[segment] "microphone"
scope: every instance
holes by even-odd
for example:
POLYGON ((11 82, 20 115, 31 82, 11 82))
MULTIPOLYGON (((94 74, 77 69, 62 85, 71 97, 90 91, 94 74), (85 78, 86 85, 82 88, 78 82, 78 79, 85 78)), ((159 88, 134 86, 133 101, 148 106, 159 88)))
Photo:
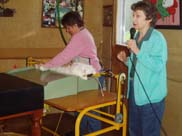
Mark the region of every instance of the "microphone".
POLYGON ((134 37, 136 30, 135 28, 131 28, 130 31, 130 39, 134 39, 134 37))

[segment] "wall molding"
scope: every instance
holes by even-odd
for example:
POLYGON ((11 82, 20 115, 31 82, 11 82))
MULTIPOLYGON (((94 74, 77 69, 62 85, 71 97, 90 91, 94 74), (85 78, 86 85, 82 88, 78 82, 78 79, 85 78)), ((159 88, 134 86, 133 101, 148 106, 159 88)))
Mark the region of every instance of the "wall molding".
POLYGON ((24 59, 28 57, 41 58, 51 58, 53 57, 58 53, 64 49, 62 48, 0 48, 0 59, 24 59))

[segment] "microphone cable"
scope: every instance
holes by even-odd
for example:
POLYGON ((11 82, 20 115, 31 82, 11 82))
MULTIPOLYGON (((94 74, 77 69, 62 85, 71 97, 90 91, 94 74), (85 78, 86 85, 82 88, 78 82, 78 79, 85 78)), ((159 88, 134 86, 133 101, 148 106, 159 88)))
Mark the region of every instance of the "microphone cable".
POLYGON ((138 73, 134 64, 133 59, 132 61, 131 56, 129 56, 131 62, 137 76, 141 85, 148 100, 154 114, 156 118, 161 126, 161 129, 165 136, 168 136, 167 133, 162 124, 161 121, 158 116, 155 109, 154 108, 152 103, 150 99, 144 86, 138 73))

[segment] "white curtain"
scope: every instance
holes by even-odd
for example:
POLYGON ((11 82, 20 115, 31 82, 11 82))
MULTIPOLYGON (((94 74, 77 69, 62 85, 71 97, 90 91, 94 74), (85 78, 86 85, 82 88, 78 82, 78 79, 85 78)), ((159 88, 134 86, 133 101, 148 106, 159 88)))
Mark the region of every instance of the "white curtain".
POLYGON ((126 13, 125 15, 125 0, 117 0, 117 11, 116 16, 117 14, 116 19, 116 44, 119 44, 120 45, 124 43, 125 27, 125 19, 126 21, 125 17, 126 13))
POLYGON ((116 44, 123 45, 125 45, 125 43, 128 38, 129 31, 132 26, 132 12, 131 7, 132 3, 134 3, 140 0, 117 0, 117 6, 116 27, 116 44))

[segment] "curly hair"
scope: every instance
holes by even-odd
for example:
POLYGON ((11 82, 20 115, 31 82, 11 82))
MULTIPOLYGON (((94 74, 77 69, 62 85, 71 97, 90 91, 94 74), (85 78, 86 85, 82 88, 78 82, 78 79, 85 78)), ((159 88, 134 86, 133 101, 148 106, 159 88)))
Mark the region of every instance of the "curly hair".
POLYGON ((151 19, 152 21, 150 23, 151 26, 155 26, 155 25, 157 21, 157 11, 158 13, 156 6, 153 4, 148 0, 142 0, 144 1, 139 1, 131 5, 131 9, 134 11, 138 10, 142 10, 144 13, 146 17, 146 20, 150 20, 151 19))

